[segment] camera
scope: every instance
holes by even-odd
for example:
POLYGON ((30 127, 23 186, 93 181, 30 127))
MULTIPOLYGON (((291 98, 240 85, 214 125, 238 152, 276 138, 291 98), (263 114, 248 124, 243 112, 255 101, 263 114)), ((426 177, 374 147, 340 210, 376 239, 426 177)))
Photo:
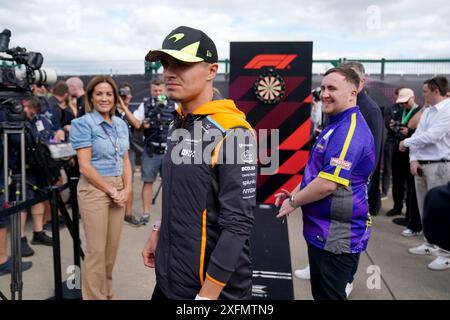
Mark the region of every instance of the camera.
POLYGON ((43 57, 41 53, 35 52, 29 52, 24 48, 19 47, 9 48, 9 44, 11 36, 11 31, 5 28, 0 34, 0 109, 5 110, 7 121, 12 123, 24 121, 25 117, 21 100, 26 97, 31 96, 31 84, 50 84, 56 82, 57 76, 55 71, 50 69, 40 69, 43 62, 43 57), (11 56, 9 57, 5 56, 4 54, 11 56))
POLYGON ((322 88, 318 87, 311 92, 313 98, 315 102, 319 102, 320 100, 321 89, 322 88))
POLYGON ((397 134, 400 133, 401 128, 403 128, 406 126, 400 123, 402 122, 398 121, 394 121, 394 125, 393 126, 392 131, 397 134))
POLYGON ((130 90, 126 87, 122 87, 124 88, 120 88, 119 91, 119 96, 124 97, 125 97, 130 94, 130 90))
POLYGON ((9 45, 11 34, 10 30, 5 29, 0 34, 0 53, 5 53, 12 58, 0 57, 0 90, 4 91, 11 87, 12 89, 21 88, 27 90, 31 84, 51 84, 56 82, 57 75, 55 71, 51 69, 40 69, 44 60, 42 54, 37 52, 29 52, 24 48, 21 47, 9 48, 9 45))
POLYGON ((167 104, 167 97, 164 95, 159 95, 156 97, 151 99, 153 100, 152 103, 153 105, 160 108, 164 108, 167 104))
POLYGON ((145 121, 149 123, 151 125, 149 126, 158 127, 162 131, 165 124, 162 118, 162 109, 167 106, 168 102, 167 97, 164 95, 159 95, 156 97, 152 97, 150 103, 150 109, 146 115, 146 117, 145 121))

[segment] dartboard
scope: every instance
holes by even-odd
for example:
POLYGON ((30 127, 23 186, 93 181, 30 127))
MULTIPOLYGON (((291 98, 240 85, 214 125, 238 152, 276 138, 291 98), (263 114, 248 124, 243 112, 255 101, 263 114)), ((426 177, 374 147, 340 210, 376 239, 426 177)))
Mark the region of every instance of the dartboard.
POLYGON ((270 69, 268 72, 258 77, 255 83, 254 88, 254 92, 257 98, 262 102, 268 104, 274 104, 279 102, 283 97, 285 93, 285 83, 282 77, 277 74, 270 69))

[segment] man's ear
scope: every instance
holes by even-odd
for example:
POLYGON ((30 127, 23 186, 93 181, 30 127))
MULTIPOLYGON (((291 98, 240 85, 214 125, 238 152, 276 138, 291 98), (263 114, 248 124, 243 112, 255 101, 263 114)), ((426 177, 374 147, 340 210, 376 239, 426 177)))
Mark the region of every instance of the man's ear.
POLYGON ((353 89, 351 92, 350 96, 350 100, 356 99, 354 100, 356 101, 358 93, 358 90, 357 89, 353 89))
POLYGON ((209 64, 208 69, 208 75, 207 80, 210 81, 214 80, 215 77, 217 73, 218 69, 218 63, 212 63, 214 64, 209 64))

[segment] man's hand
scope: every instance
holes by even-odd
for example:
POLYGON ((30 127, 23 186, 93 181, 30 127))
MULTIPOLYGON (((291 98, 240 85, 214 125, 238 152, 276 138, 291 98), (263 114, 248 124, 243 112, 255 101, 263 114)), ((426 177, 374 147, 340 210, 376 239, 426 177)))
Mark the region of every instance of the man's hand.
POLYGON ((281 189, 281 192, 276 194, 275 195, 275 206, 277 206, 278 207, 280 203, 284 202, 283 201, 291 196, 291 193, 285 189, 281 189))
POLYGON ((117 105, 119 111, 125 113, 127 109, 128 111, 128 106, 123 100, 119 95, 119 102, 118 107, 117 105))
POLYGON ((148 240, 144 246, 144 248, 142 252, 143 261, 145 266, 150 268, 154 268, 155 266, 155 253, 159 238, 159 230, 152 230, 152 232, 148 240))
POLYGON ((288 215, 295 210, 289 203, 289 199, 285 199, 281 207, 277 216, 275 217, 280 218, 281 218, 288 215))
POLYGON ((412 175, 415 176, 419 176, 419 172, 421 168, 421 167, 418 161, 412 161, 410 164, 410 170, 412 175))
POLYGON ((399 151, 404 152, 408 149, 407 148, 404 144, 404 141, 401 141, 399 145, 399 151))
POLYGON ((409 128, 407 127, 402 127, 400 128, 400 132, 404 137, 408 137, 409 132, 409 128))
POLYGON ((54 134, 54 138, 58 140, 59 141, 65 141, 65 135, 64 130, 61 129, 57 130, 54 134))

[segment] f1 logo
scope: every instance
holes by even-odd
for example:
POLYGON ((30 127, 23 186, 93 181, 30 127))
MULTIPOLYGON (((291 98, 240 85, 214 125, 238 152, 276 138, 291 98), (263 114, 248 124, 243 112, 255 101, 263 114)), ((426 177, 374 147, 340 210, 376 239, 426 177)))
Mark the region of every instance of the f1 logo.
POLYGON ((297 56, 297 54, 259 54, 254 57, 250 62, 248 62, 244 69, 260 69, 264 67, 275 67, 275 69, 285 69, 297 56))

